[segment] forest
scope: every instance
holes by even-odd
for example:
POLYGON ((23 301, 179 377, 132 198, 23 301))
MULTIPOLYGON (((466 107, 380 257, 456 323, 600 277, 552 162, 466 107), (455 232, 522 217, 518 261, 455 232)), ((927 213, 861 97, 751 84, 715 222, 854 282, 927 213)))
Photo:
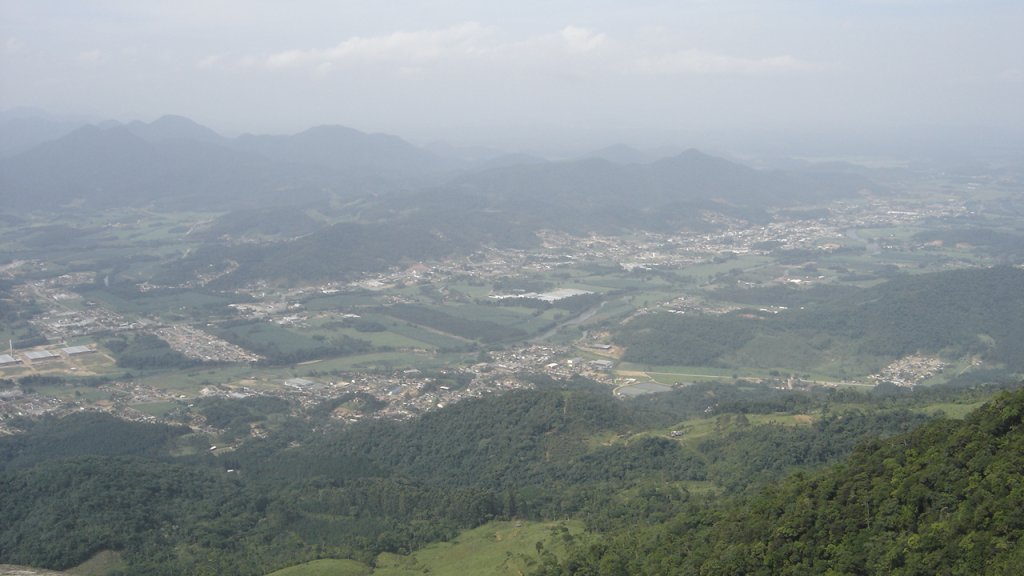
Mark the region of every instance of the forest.
POLYGON ((1018 479, 1024 470, 1024 392, 1005 393, 962 421, 938 420, 890 440, 872 439, 858 445, 845 463, 815 472, 798 472, 765 487, 763 491, 718 507, 680 506, 671 516, 647 525, 613 524, 599 541, 577 548, 570 556, 539 570, 538 575, 628 574, 775 575, 834 574, 1017 574, 1024 559, 1024 512, 1024 492, 1018 479))
MULTIPOLYGON (((969 566, 1009 561, 1021 519, 1005 518, 1018 495, 1005 479, 1021 472, 1019 458, 1001 458, 1019 447, 1024 393, 1007 393, 963 422, 927 416, 919 407, 937 403, 977 402, 1018 384, 953 389, 897 390, 867 394, 836 389, 785 391, 766 386, 707 383, 625 403, 584 391, 585 383, 550 381, 541 388, 464 401, 409 421, 376 421, 323 429, 323 418, 293 418, 265 438, 252 438, 218 457, 204 451, 179 452, 194 441, 186 427, 121 422, 109 416, 85 413, 43 421, 21 420, 22 434, 0 439, 0 562, 63 569, 77 565, 101 550, 116 550, 126 562, 126 574, 152 575, 194 573, 254 575, 318 558, 349 558, 370 563, 381 552, 407 554, 431 542, 453 540, 463 530, 497 519, 535 520, 577 518, 586 522, 593 536, 574 544, 565 558, 545 557, 538 574, 738 573, 735 568, 796 572, 829 561, 850 573, 879 573, 879 567, 934 565, 936 552, 969 566), (697 417, 714 425, 712 433, 678 441, 665 432, 697 417), (822 416, 808 426, 779 425, 754 417, 816 412, 822 416), (960 543, 967 537, 989 552, 970 555, 960 543), (985 488, 985 500, 965 496, 976 486, 985 488), (919 491, 923 481, 936 488, 938 497, 919 491), (899 481, 905 492, 892 493, 883 486, 899 481), (989 518, 975 527, 965 525, 969 518, 989 518), (903 551, 897 560, 888 552, 896 547, 903 551), (693 492, 697 483, 715 488, 693 492), (803 501, 825 502, 809 509, 803 501)), ((231 429, 284 413, 286 406, 271 399, 213 400, 195 406, 212 424, 231 429)), ((323 416, 333 407, 313 407, 323 416)))
POLYGON ((718 297, 753 306, 786 306, 774 314, 750 307, 719 316, 676 315, 663 313, 642 315, 614 331, 614 342, 627 347, 623 360, 643 364, 668 365, 731 366, 724 358, 737 352, 758 335, 798 342, 807 350, 823 351, 843 347, 865 356, 896 358, 921 352, 934 354, 941 352, 952 359, 971 354, 1003 365, 1011 371, 1024 370, 1024 294, 1018 287, 1024 284, 1024 269, 1005 266, 986 269, 972 269, 903 276, 867 289, 822 286, 807 290, 777 287, 724 290, 718 297))

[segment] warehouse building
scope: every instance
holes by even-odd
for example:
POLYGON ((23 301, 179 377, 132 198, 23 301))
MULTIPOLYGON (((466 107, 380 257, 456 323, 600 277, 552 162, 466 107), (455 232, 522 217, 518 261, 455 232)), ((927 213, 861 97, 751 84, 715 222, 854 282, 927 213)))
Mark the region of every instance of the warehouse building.
POLYGON ((34 363, 47 361, 61 359, 61 356, 50 351, 44 350, 42 351, 34 351, 25 353, 24 356, 34 363))
POLYGON ((69 357, 73 357, 91 354, 96 353, 96 350, 91 349, 85 346, 74 346, 70 347, 64 348, 61 350, 69 357))

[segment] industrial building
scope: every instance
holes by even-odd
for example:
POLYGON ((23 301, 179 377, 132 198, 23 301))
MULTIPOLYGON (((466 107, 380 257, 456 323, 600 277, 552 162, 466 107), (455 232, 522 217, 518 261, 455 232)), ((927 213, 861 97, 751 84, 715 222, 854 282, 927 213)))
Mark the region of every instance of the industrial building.
POLYGON ((73 346, 64 348, 62 350, 68 357, 72 357, 85 355, 90 354, 98 352, 85 346, 73 346))
POLYGON ((45 350, 41 351, 26 352, 24 356, 34 363, 39 362, 61 359, 61 356, 50 351, 45 350))

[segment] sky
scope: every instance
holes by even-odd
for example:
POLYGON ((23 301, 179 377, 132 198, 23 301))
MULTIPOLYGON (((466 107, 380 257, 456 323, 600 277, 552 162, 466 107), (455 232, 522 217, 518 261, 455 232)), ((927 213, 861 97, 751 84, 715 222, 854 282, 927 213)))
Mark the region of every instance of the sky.
POLYGON ((339 124, 365 131, 395 134, 419 143, 440 140, 462 145, 574 139, 598 144, 665 145, 707 134, 761 134, 765 139, 803 134, 884 134, 910 127, 974 127, 1024 132, 1024 3, 1019 0, 569 0, 476 2, 461 0, 174 0, 0 0, 0 111, 29 105, 55 113, 149 122, 165 114, 183 115, 222 133, 293 133, 321 124, 339 124))

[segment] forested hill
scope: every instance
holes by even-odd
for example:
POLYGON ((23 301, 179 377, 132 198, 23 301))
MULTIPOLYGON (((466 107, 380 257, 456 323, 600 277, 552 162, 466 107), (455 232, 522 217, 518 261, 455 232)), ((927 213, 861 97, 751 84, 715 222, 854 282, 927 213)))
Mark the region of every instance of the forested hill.
POLYGON ((1005 363, 1016 370, 1024 370, 1024 280, 1024 269, 1002 266, 993 268, 957 270, 932 274, 900 277, 861 293, 854 293, 827 306, 782 316, 789 327, 817 326, 860 340, 862 348, 869 353, 901 356, 921 350, 938 351, 948 347, 958 347, 964 352, 982 353, 991 360, 1005 363))
MULTIPOLYGON (((375 271, 408 262, 474 251, 484 244, 508 248, 529 248, 539 244, 535 232, 545 228, 581 234, 597 231, 613 233, 629 229, 670 230, 709 230, 715 227, 703 219, 702 212, 710 211, 753 222, 771 221, 766 208, 825 197, 848 196, 866 188, 878 191, 878 186, 858 176, 808 175, 758 171, 692 150, 650 165, 621 166, 597 159, 490 170, 427 189, 393 193, 351 202, 339 212, 354 220, 321 229, 314 222, 299 222, 309 234, 295 240, 270 244, 209 245, 174 263, 156 281, 174 284, 190 280, 195 272, 230 261, 240 264, 236 270, 218 280, 216 287, 230 287, 259 279, 289 278, 298 282, 343 278, 355 272, 375 271)), ((212 234, 229 234, 235 238, 260 230, 277 231, 250 210, 212 224, 212 234)))
POLYGON ((693 150, 648 164, 616 164, 599 158, 509 166, 476 171, 436 156, 393 136, 369 134, 338 126, 322 126, 291 136, 243 136, 230 140, 184 118, 168 116, 149 124, 139 122, 103 128, 89 125, 0 162, 0 180, 11 209, 87 210, 129 206, 168 210, 232 210, 285 206, 318 207, 345 221, 414 225, 461 243, 493 242, 520 248, 532 232, 545 227, 580 233, 629 229, 672 230, 705 226, 699 212, 707 209, 750 221, 770 220, 765 209, 856 195, 860 191, 885 192, 882 187, 861 175, 757 170, 693 150))
MULTIPOLYGON (((627 403, 574 390, 535 390, 465 401, 412 421, 367 423, 324 434, 322 420, 294 419, 267 438, 249 440, 232 452, 172 458, 168 447, 192 445, 177 429, 144 424, 114 427, 107 418, 79 415, 67 422, 46 422, 4 442, 7 471, 0 473, 0 562, 64 569, 79 564, 101 550, 118 550, 132 574, 210 573, 251 576, 321 557, 371 560, 381 552, 408 553, 428 543, 456 538, 460 531, 492 520, 590 518, 603 530, 623 522, 648 523, 678 512, 689 482, 701 482, 735 495, 757 490, 757 484, 795 469, 811 470, 844 458, 864 435, 888 437, 912 429, 929 418, 900 409, 890 400, 840 390, 794 393, 764 387, 705 384, 675 394, 661 406, 627 403), (865 410, 832 413, 813 426, 751 425, 743 414, 784 413, 858 401, 865 410), (697 413, 717 424, 717 430, 686 443, 666 436, 665 428, 697 413), (708 398, 720 398, 732 414, 705 415, 708 398), (133 438, 150 438, 154 447, 140 446, 133 438)), ((312 410, 322 416, 335 407, 329 404, 312 410)), ((947 389, 945 395, 970 392, 947 389)))
POLYGON ((157 283, 178 284, 193 279, 198 271, 230 261, 237 264, 236 268, 213 283, 210 287, 225 288, 259 280, 288 279, 292 281, 312 281, 347 278, 357 273, 383 271, 390 266, 440 258, 466 246, 434 233, 424 226, 409 223, 375 224, 341 223, 314 231, 306 236, 293 240, 266 244, 246 243, 238 245, 206 244, 186 258, 169 263, 154 277, 157 283))
POLYGON ((588 394, 552 391, 509 392, 499 398, 471 399, 456 404, 443 411, 431 412, 411 422, 382 421, 352 428, 295 450, 265 459, 254 444, 255 458, 245 449, 237 454, 237 465, 250 477, 293 477, 298 469, 304 474, 329 466, 328 462, 367 460, 391 472, 429 483, 451 486, 473 486, 497 490, 518 486, 542 484, 559 474, 551 473, 591 452, 590 440, 594 435, 618 434, 655 425, 670 425, 674 417, 669 414, 629 408, 611 398, 588 394))
POLYGON ((0 179, 7 207, 19 210, 46 208, 51 210, 74 204, 80 211, 129 206, 152 206, 161 210, 220 209, 317 202, 329 197, 328 191, 348 196, 361 189, 358 181, 335 174, 324 168, 273 163, 256 154, 229 149, 212 143, 178 139, 148 142, 121 126, 105 130, 92 126, 86 126, 60 139, 45 143, 12 158, 0 160, 0 179))
POLYGON ((413 214, 422 221, 431 222, 445 217, 444 212, 455 211, 447 216, 467 221, 485 215, 531 230, 554 229, 583 234, 594 231, 611 233, 636 228, 652 230, 707 229, 708 225, 701 218, 701 211, 711 211, 754 222, 765 222, 771 219, 765 209, 831 198, 849 197, 865 190, 884 192, 883 188, 862 176, 837 174, 801 174, 778 171, 759 171, 693 150, 649 164, 621 165, 597 158, 496 168, 462 176, 434 188, 380 199, 376 206, 384 213, 413 214))
POLYGON ((1012 267, 996 267, 904 276, 868 289, 799 291, 780 294, 779 289, 752 288, 729 297, 741 297, 750 304, 769 305, 786 304, 791 308, 772 315, 759 315, 748 309, 716 317, 657 314, 640 316, 616 332, 615 341, 628 347, 623 360, 666 365, 715 365, 744 351, 745 344, 770 339, 784 343, 810 367, 818 356, 828 357, 830 347, 851 349, 861 354, 883 357, 899 357, 920 352, 945 354, 954 359, 969 354, 1006 365, 1011 371, 1024 370, 1024 276, 1024 270, 1012 267))
POLYGON ((578 548, 572 556, 538 572, 539 576, 581 576, 585 574, 654 575, 668 574, 799 576, 819 574, 840 575, 1016 575, 1024 563, 1024 454, 1024 392, 1006 393, 962 421, 939 420, 906 435, 883 441, 874 439, 858 447, 847 463, 813 474, 797 473, 755 497, 716 509, 684 508, 672 517, 651 526, 624 525, 597 542, 578 548))
POLYGON ((51 417, 38 421, 22 418, 16 421, 17 425, 24 427, 27 434, 0 437, 0 471, 11 471, 31 467, 42 461, 79 456, 85 454, 108 456, 140 456, 159 458, 168 456, 173 441, 192 431, 188 427, 129 422, 106 414, 96 413, 76 413, 60 419, 51 417))
POLYGON ((661 159, 649 165, 637 164, 621 165, 595 158, 576 161, 500 168, 466 176, 452 183, 458 188, 475 191, 488 196, 513 197, 529 202, 555 199, 578 203, 617 204, 626 201, 643 206, 660 206, 678 202, 715 199, 734 205, 759 206, 781 206, 854 195, 864 189, 880 191, 880 187, 866 178, 847 174, 802 174, 779 171, 760 171, 691 149, 676 156, 661 159))

